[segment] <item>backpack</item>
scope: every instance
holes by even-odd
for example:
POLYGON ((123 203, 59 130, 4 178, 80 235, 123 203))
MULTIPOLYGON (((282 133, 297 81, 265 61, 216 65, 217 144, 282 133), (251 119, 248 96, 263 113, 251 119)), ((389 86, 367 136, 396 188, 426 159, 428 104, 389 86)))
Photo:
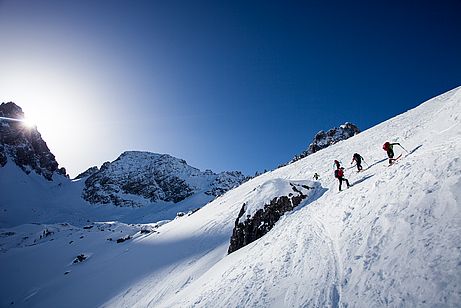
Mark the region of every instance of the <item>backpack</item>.
POLYGON ((388 151, 390 146, 390 144, 391 143, 388 142, 384 143, 383 148, 383 150, 388 151))
POLYGON ((335 178, 338 178, 343 176, 344 174, 342 169, 340 168, 341 169, 336 169, 334 173, 335 174, 335 178))

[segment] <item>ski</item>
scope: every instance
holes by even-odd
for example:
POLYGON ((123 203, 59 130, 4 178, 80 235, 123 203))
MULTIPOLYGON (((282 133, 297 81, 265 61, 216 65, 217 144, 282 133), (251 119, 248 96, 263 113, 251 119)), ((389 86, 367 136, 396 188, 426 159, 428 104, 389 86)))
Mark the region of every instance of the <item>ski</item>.
POLYGON ((392 159, 392 163, 391 163, 387 166, 389 167, 395 164, 397 160, 401 158, 402 156, 402 154, 399 155, 399 156, 394 159, 392 159))

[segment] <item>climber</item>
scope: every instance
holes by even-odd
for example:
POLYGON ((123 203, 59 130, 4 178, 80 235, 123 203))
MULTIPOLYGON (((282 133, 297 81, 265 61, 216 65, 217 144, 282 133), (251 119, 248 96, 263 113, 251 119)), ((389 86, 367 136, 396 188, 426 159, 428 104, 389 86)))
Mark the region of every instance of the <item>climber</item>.
POLYGON ((353 156, 351 163, 352 164, 353 164, 355 160, 358 171, 359 173, 362 169, 363 171, 363 168, 361 164, 362 160, 364 160, 362 156, 360 154, 356 153, 354 153, 353 156))
POLYGON ((334 165, 336 166, 333 166, 337 168, 335 169, 339 169, 340 167, 340 162, 338 160, 334 160, 334 165))
POLYGON ((389 165, 390 165, 402 156, 400 155, 394 159, 394 155, 393 148, 394 145, 398 145, 399 146, 408 153, 408 151, 399 144, 401 143, 395 143, 385 142, 382 149, 386 151, 389 158, 389 165))
POLYGON ((347 186, 348 189, 351 185, 350 185, 348 180, 344 178, 344 169, 343 167, 339 167, 335 170, 334 174, 335 176, 339 181, 339 191, 341 191, 342 183, 344 181, 346 182, 347 186))
POLYGON ((314 179, 317 180, 318 180, 320 176, 316 171, 315 174, 313 176, 314 179))

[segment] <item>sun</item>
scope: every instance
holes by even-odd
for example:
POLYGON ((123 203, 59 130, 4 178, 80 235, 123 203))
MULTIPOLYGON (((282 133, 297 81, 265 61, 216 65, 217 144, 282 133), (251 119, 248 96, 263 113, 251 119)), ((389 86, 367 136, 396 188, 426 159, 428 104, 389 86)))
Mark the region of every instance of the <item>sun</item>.
POLYGON ((25 127, 29 129, 32 129, 36 127, 36 125, 34 121, 29 118, 26 118, 22 119, 22 122, 25 127))

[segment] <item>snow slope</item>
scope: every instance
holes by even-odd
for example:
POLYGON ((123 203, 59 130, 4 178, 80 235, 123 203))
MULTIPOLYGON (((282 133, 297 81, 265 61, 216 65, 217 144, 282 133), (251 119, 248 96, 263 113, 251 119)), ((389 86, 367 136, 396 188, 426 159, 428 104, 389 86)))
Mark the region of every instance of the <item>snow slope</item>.
POLYGON ((145 223, 174 218, 178 212, 185 212, 199 208, 210 201, 215 197, 202 193, 196 194, 178 203, 161 201, 155 202, 149 202, 138 196, 146 204, 141 208, 119 207, 111 205, 94 205, 84 201, 81 197, 85 179, 76 180, 72 181, 60 175, 53 175, 53 181, 47 181, 37 174, 33 172, 26 174, 17 166, 9 161, 0 171, 0 227, 11 227, 26 223, 44 223, 48 224, 64 222, 80 227, 90 221, 103 221, 114 220, 126 223, 145 223))
MULTIPOLYGON (((129 231, 134 238, 119 244, 107 240, 107 231, 95 228, 56 232, 34 243, 23 243, 18 239, 42 231, 44 226, 23 225, 15 228, 0 230, 1 247, 0 260, 0 306, 23 307, 216 307, 272 307, 327 306, 376 307, 381 306, 456 307, 461 301, 461 246, 458 241, 461 228, 461 88, 457 88, 392 119, 287 166, 257 177, 226 193, 190 216, 180 217, 143 235, 134 232, 143 226, 120 226, 122 235, 129 231), (270 232, 260 239, 231 254, 226 254, 235 220, 244 202, 249 202, 254 189, 270 181, 297 181, 311 178, 315 171, 321 175, 320 184, 327 192, 305 201, 292 212, 284 215, 270 232), (360 153, 367 163, 363 172, 357 173, 351 168, 346 173, 353 187, 340 193, 331 171, 333 159, 349 162, 354 152, 360 153), (410 152, 389 168, 382 145, 386 140, 399 142, 410 152), (83 263, 73 264, 73 259, 80 253, 90 256, 83 263), (80 238, 82 230, 89 235, 80 238)), ((74 228, 56 225, 49 228, 74 228)))
POLYGON ((461 204, 461 92, 459 88, 373 128, 355 137, 275 172, 269 176, 300 178, 319 170, 325 175, 322 183, 331 189, 321 198, 286 218, 261 240, 220 261, 196 282, 170 299, 169 304, 180 306, 209 306, 217 300, 225 306, 272 306, 276 307, 319 306, 350 306, 354 307, 395 306, 456 306, 460 304, 461 280, 461 261, 459 239, 461 228, 460 208, 461 204), (351 172, 347 175, 355 185, 350 189, 338 195, 335 181, 329 177, 331 163, 336 157, 345 161, 356 151, 362 153, 369 165, 364 172, 357 174, 351 172), (387 167, 380 145, 387 139, 399 141, 410 150, 410 154, 393 167, 387 167))
POLYGON ((115 162, 103 164, 105 167, 95 171, 89 181, 87 176, 76 180, 70 180, 66 177, 55 172, 49 181, 35 172, 26 173, 10 158, 0 170, 0 227, 11 227, 26 223, 57 223, 66 222, 80 227, 89 221, 100 221, 115 220, 126 223, 146 223, 174 218, 178 212, 186 212, 196 210, 226 191, 247 179, 239 172, 223 172, 216 174, 209 170, 203 172, 186 164, 184 160, 179 159, 163 154, 130 151, 123 153, 115 162), (129 184, 137 190, 130 193, 123 192, 123 186, 129 184), (125 203, 135 205, 130 207, 115 206, 117 201, 121 205, 125 203), (107 197, 109 204, 97 203, 107 197), (185 198, 177 203, 170 199, 181 198, 185 198), (166 190, 170 198, 168 201, 164 200, 166 190), (151 200, 141 193, 150 194, 151 200), (95 204, 90 204, 90 200, 94 201, 95 204))

